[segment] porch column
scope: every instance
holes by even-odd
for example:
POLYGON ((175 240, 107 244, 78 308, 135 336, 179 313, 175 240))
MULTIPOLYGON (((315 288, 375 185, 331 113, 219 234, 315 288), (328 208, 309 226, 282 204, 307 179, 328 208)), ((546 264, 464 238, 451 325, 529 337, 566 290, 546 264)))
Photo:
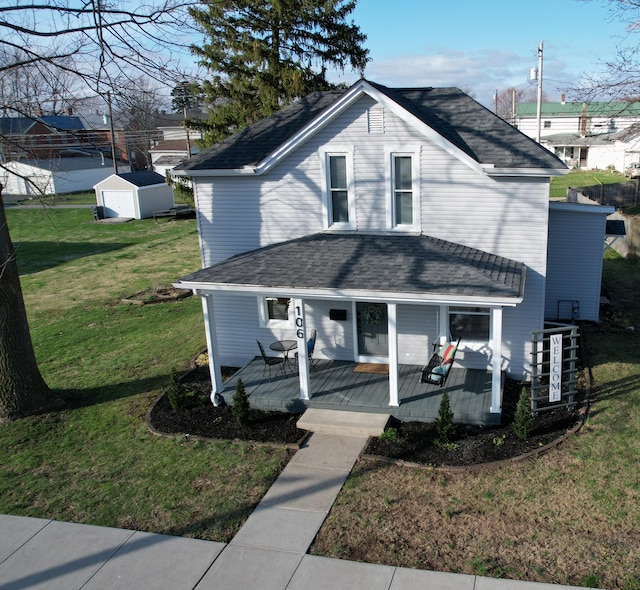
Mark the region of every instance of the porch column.
POLYGON ((388 350, 389 372, 389 389, 390 393, 389 406, 399 407, 398 367, 398 348, 397 325, 397 304, 393 303, 387 303, 388 323, 388 350))
POLYGON ((215 329, 215 319, 213 293, 196 293, 201 296, 205 326, 205 333, 208 352, 209 368, 212 385, 212 389, 210 397, 213 404, 216 405, 215 394, 223 392, 223 387, 221 371, 219 360, 219 353, 217 339, 215 329))
POLYGON ((502 327, 503 317, 502 308, 491 308, 491 338, 492 360, 491 364, 492 376, 492 393, 490 413, 501 413, 502 391, 501 385, 502 351, 502 327))
POLYGON ((295 324, 296 330, 298 357, 298 365, 300 388, 300 400, 310 400, 310 382, 307 337, 304 303, 303 299, 293 299, 295 324))

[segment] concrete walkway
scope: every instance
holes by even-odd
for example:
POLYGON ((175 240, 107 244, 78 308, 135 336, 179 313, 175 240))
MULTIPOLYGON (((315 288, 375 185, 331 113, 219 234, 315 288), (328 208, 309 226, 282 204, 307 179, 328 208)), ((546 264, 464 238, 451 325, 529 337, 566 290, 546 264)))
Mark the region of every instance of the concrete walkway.
POLYGON ((0 515, 0 589, 95 590, 140 588, 158 590, 323 590, 346 589, 361 590, 559 590, 570 587, 409 569, 331 559, 306 554, 367 439, 363 437, 331 435, 315 433, 295 455, 232 541, 226 544, 163 535, 30 518, 0 515))

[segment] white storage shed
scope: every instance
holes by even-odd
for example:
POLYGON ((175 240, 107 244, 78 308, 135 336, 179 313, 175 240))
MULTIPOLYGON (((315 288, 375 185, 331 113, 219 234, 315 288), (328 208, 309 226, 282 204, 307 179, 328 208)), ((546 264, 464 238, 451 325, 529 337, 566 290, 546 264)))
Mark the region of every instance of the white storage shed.
POLYGON ((154 211, 170 209, 174 207, 173 189, 166 182, 165 178, 156 172, 148 171, 114 174, 94 186, 98 206, 103 207, 104 217, 122 217, 138 219, 153 217, 154 211))

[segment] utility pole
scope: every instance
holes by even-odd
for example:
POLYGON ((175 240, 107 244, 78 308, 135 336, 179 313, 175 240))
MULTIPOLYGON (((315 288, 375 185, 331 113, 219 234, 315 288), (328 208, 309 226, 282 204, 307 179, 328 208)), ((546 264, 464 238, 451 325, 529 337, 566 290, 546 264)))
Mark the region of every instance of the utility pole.
POLYGON ((110 129, 111 139, 111 147, 112 157, 114 169, 115 174, 118 174, 118 166, 116 154, 116 145, 115 130, 113 118, 112 103, 111 96, 111 92, 107 91, 107 98, 110 129))
POLYGON ((541 114, 542 92, 543 68, 543 42, 541 41, 538 47, 538 60, 537 83, 538 83, 537 90, 537 142, 540 143, 541 139, 541 114))

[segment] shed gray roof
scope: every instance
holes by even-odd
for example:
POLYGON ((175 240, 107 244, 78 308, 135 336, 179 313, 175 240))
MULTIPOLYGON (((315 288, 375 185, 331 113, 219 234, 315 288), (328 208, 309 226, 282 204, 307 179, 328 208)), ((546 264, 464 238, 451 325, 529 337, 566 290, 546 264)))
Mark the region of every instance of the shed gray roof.
POLYGON ((361 291, 363 295, 393 293, 440 297, 521 298, 524 288, 525 268, 522 263, 450 242, 423 235, 406 235, 347 233, 319 233, 241 254, 180 279, 184 284, 220 285, 242 287, 320 290, 361 291))
MULTIPOLYGON (((481 164, 492 164, 499 168, 522 168, 565 169, 566 167, 556 156, 484 107, 457 88, 404 88, 394 89, 370 82, 366 83, 386 96, 436 131, 451 143, 481 164)), ((340 99, 349 90, 334 91, 313 93, 231 136, 184 162, 180 168, 185 171, 235 169, 247 166, 255 166, 340 99)))
POLYGON ((166 178, 156 172, 150 171, 137 171, 139 172, 121 173, 116 175, 125 180, 138 187, 148 186, 166 183, 166 178))

